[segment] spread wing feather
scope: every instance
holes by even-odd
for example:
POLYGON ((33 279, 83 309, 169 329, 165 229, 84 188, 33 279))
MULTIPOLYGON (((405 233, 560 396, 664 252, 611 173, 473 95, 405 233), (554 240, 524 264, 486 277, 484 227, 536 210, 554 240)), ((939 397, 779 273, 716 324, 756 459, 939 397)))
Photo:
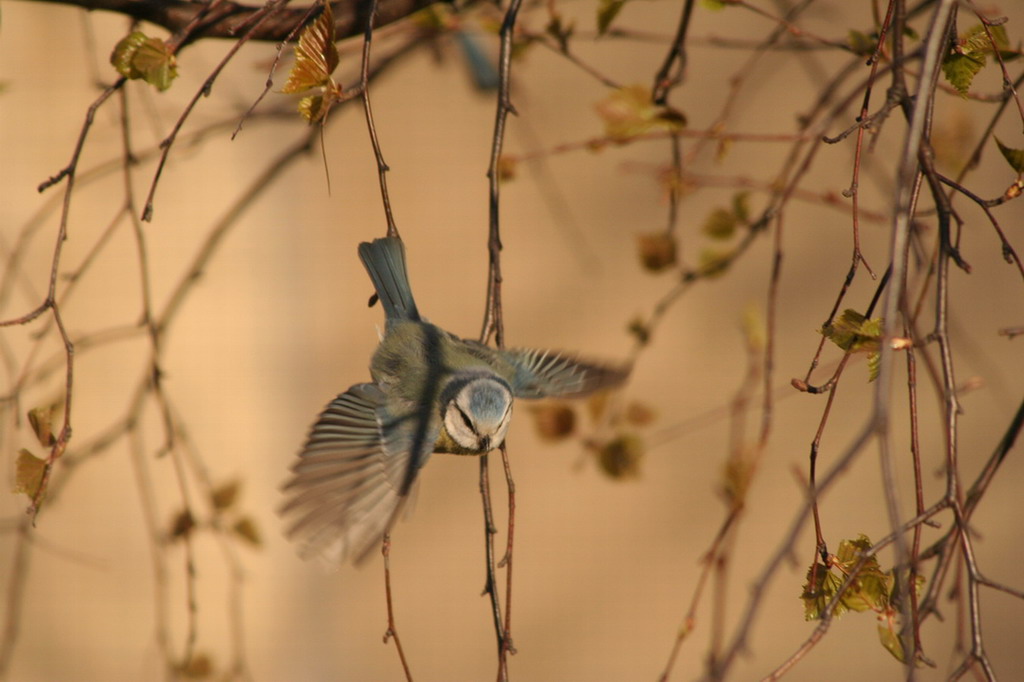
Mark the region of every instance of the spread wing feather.
POLYGON ((428 423, 420 440, 419 452, 414 453, 415 419, 396 419, 384 393, 374 384, 357 384, 330 402, 315 423, 284 487, 287 499, 280 512, 288 521, 287 535, 299 543, 301 555, 321 555, 337 563, 353 556, 357 563, 368 556, 394 521, 408 495, 409 483, 426 460, 437 437, 438 424, 428 423))

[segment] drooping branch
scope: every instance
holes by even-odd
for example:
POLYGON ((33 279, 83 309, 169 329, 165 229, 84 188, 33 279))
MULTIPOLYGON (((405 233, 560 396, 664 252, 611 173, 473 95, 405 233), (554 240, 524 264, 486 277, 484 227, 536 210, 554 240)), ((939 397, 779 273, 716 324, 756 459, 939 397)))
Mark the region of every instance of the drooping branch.
MULTIPOLYGON (((202 38, 238 38, 239 32, 245 30, 253 16, 263 8, 260 4, 250 5, 229 1, 209 5, 185 0, 39 0, 45 2, 81 7, 88 10, 110 11, 161 26, 174 33, 190 25, 199 15, 203 14, 196 29, 190 32, 190 41, 202 38)), ((308 7, 282 9, 272 18, 266 21, 251 35, 250 40, 265 41, 282 41, 288 38, 302 19, 307 16, 308 7)), ((338 39, 361 35, 365 27, 359 12, 359 2, 351 1, 331 3, 335 21, 335 34, 338 39)), ((435 0, 380 0, 375 26, 384 26, 434 4, 435 0)))

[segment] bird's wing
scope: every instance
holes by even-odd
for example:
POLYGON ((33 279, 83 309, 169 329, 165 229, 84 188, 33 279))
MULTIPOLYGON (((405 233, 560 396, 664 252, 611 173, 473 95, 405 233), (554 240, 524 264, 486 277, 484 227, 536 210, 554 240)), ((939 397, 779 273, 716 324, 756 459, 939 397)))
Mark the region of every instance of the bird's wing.
POLYGON ((302 556, 320 555, 338 563, 351 556, 358 563, 368 556, 392 524, 407 497, 417 472, 431 452, 439 427, 434 419, 419 425, 413 416, 395 417, 395 405, 389 405, 386 395, 375 384, 357 384, 330 402, 315 423, 283 489, 288 498, 280 512, 289 521, 287 536, 299 543, 302 556))
POLYGON ((513 349, 499 352, 514 368, 514 375, 510 382, 516 396, 526 398, 565 397, 581 397, 599 390, 617 386, 625 380, 631 369, 627 366, 593 363, 551 351, 532 349, 513 349))

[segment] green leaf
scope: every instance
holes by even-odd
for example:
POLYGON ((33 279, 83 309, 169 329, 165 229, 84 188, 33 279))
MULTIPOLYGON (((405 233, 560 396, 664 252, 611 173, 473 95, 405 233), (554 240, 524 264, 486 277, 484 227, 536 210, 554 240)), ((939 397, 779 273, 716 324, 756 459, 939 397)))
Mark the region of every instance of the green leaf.
POLYGON ((161 91, 167 90, 178 74, 175 55, 161 38, 150 38, 138 30, 118 42, 111 55, 110 62, 119 73, 129 79, 140 79, 156 87, 161 91))
POLYGON ((705 235, 712 239, 719 240, 728 240, 734 235, 737 222, 736 214, 725 208, 715 208, 707 218, 702 228, 705 235))
POLYGON ((599 36, 605 35, 617 15, 628 0, 600 0, 597 12, 597 23, 599 36))
POLYGON ((1002 155, 1017 174, 1024 174, 1024 149, 1017 149, 1011 148, 1005 145, 997 138, 995 138, 996 143, 1002 155))
POLYGON ((16 462, 15 484, 12 491, 16 494, 25 493, 29 498, 34 500, 40 489, 46 468, 46 461, 37 457, 26 449, 21 449, 16 462))
POLYGON ((706 9, 713 11, 718 11, 724 9, 729 3, 722 0, 701 0, 701 5, 706 9))
POLYGON ((290 70, 288 78, 281 92, 285 94, 301 93, 318 86, 327 86, 339 61, 338 51, 334 42, 335 30, 330 2, 325 2, 321 14, 301 32, 298 44, 295 48, 295 63, 290 70))
POLYGON ((881 318, 868 319, 853 309, 846 309, 839 317, 821 328, 819 332, 843 350, 855 352, 878 352, 881 335, 881 318))

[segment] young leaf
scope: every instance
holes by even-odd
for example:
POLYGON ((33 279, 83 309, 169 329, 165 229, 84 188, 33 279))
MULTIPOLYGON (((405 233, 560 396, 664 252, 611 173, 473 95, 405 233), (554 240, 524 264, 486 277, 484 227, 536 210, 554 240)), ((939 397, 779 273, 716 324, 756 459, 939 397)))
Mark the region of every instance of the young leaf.
MULTIPOLYGON (((808 570, 805 584, 800 598, 804 602, 805 620, 815 620, 821 618, 827 606, 833 599, 842 583, 843 579, 833 573, 824 565, 816 561, 808 570)), ((839 617, 847 610, 841 599, 835 606, 833 613, 833 617, 839 617)))
POLYGON ((685 125, 685 117, 678 111, 653 104, 650 89, 642 84, 617 89, 596 105, 597 112, 605 122, 606 135, 616 142, 623 143, 652 129, 659 128, 667 130, 681 130, 685 125))
POLYGON ((881 334, 881 318, 868 319, 853 309, 846 309, 840 316, 821 328, 820 333, 845 351, 861 351, 874 352, 878 351, 881 334))
POLYGON ((597 13, 597 23, 599 36, 605 35, 610 27, 612 22, 628 0, 600 0, 597 13))
POLYGON ((37 457, 26 449, 21 449, 16 462, 15 484, 13 490, 14 494, 23 493, 33 500, 38 493, 46 467, 46 461, 37 457))
POLYGON ((732 210, 738 222, 742 224, 749 224, 749 200, 750 192, 746 191, 740 191, 735 194, 732 199, 732 210))
POLYGON ((1008 50, 1009 43, 1004 26, 990 26, 988 33, 981 24, 973 27, 959 37, 955 46, 943 61, 942 68, 946 78, 962 96, 966 97, 974 77, 986 64, 986 55, 998 50, 1008 50))
POLYGON ((854 54, 865 57, 873 54, 877 43, 877 36, 870 36, 861 32, 852 29, 848 31, 847 44, 854 54))
POLYGON ((880 361, 881 355, 877 352, 870 352, 867 357, 867 362, 869 377, 869 383, 876 381, 880 373, 880 361))
POLYGON ((967 54, 952 52, 943 60, 942 69, 947 81, 959 92, 961 96, 966 98, 975 75, 985 66, 986 60, 983 53, 973 53, 967 54))
POLYGON ((713 210, 704 223, 702 229, 705 235, 712 239, 719 240, 726 240, 731 238, 735 232, 735 228, 737 224, 737 219, 735 214, 727 209, 719 207, 713 210))
POLYGON ((1005 145, 997 138, 995 138, 996 143, 1002 155, 1017 174, 1024 174, 1024 149, 1017 149, 1011 148, 1005 145))
POLYGON ((139 31, 135 31, 120 41, 115 47, 109 61, 119 73, 129 79, 141 79, 163 91, 169 88, 172 82, 177 76, 176 58, 161 38, 151 38, 139 31))
POLYGON ((701 276, 708 278, 715 278, 725 273, 731 263, 732 251, 724 251, 712 248, 704 248, 699 255, 699 271, 701 276))
POLYGON ((764 349, 767 339, 767 329, 765 320, 760 308, 756 303, 750 303, 744 308, 741 320, 741 324, 744 338, 749 349, 756 352, 759 352, 764 349))
POLYGON ((301 93, 315 87, 328 85, 332 74, 339 62, 338 52, 334 42, 335 28, 330 2, 325 2, 321 14, 301 32, 298 44, 295 48, 295 63, 290 70, 288 78, 281 92, 287 94, 301 93))

